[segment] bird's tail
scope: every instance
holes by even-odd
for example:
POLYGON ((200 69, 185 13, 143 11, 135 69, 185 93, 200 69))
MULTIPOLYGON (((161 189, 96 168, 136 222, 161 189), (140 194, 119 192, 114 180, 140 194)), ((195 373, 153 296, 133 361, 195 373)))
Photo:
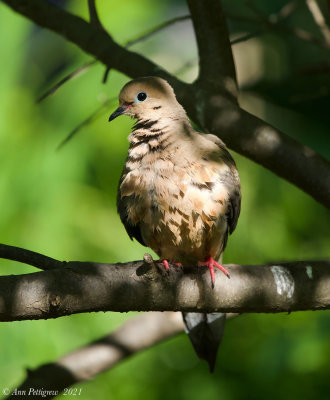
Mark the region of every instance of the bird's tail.
POLYGON ((211 373, 214 370, 217 354, 217 352, 223 336, 226 318, 226 313, 194 313, 190 312, 188 313, 183 313, 183 319, 187 333, 198 357, 208 362, 211 373))

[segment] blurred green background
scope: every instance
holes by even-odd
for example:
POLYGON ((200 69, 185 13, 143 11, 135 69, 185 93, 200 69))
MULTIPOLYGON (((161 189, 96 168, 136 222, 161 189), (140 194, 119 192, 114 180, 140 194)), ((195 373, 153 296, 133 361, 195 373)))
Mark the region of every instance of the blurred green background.
MULTIPOLYGON (((98 63, 38 105, 36 99, 61 78, 91 58, 63 39, 37 26, 0 4, 1 69, 0 78, 0 242, 30 249, 61 260, 90 260, 110 263, 141 259, 146 249, 129 239, 116 213, 115 202, 117 185, 128 147, 127 139, 132 123, 128 118, 118 118, 111 125, 106 121, 118 102, 111 103, 58 152, 57 147, 66 135, 108 99, 114 98, 128 78, 111 70, 107 84, 102 83, 104 67, 98 63)), ((189 399, 329 399, 330 381, 330 313, 326 311, 271 315, 245 315, 228 322, 214 375, 210 375, 206 364, 198 361, 188 340, 184 334, 135 356, 90 382, 78 385, 82 390, 81 399, 189 399)), ((330 60, 329 51, 285 34, 267 29, 255 38, 234 46, 243 107, 328 157, 330 153, 329 139, 330 73, 311 73, 309 68, 330 60)), ((310 197, 265 169, 234 153, 241 177, 243 199, 241 217, 225 253, 224 262, 248 264, 261 264, 272 261, 316 259, 329 257, 329 212, 310 197)), ((131 314, 97 313, 65 317, 56 320, 4 323, 0 325, 1 350, 0 387, 17 387, 25 376, 25 370, 56 359, 67 352, 98 338, 119 326, 131 314)), ((187 14, 186 4, 182 1, 127 0, 123 2, 109 1, 97 3, 101 20, 117 41, 124 43, 169 18, 187 14)), ((197 72, 196 48, 190 20, 176 25, 133 47, 187 81, 193 81, 197 72)), ((296 9, 283 22, 289 26, 300 26, 322 39, 304 2, 298 2, 296 9)), ((232 17, 229 23, 231 39, 265 28, 232 17)), ((0 268, 3 275, 35 272, 35 268, 1 259, 0 268)), ((224 3, 228 14, 253 16, 253 12, 243 1, 229 2, 224 3)), ((272 2, 256 1, 256 6, 265 14, 277 13, 286 2, 277 0, 272 2)), ((86 1, 63 2, 59 4, 80 16, 87 17, 86 1)))

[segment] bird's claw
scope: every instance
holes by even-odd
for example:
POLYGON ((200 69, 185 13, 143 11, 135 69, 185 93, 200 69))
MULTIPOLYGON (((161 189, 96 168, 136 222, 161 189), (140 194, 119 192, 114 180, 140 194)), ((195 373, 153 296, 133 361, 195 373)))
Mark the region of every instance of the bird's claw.
MULTIPOLYGON (((164 266, 165 271, 169 273, 170 269, 170 264, 168 260, 164 259, 162 260, 161 260, 154 261, 161 264, 164 266)), ((174 264, 181 268, 182 267, 184 266, 181 263, 177 262, 173 262, 173 264, 174 264)))
POLYGON ((170 269, 168 261, 165 259, 161 261, 166 271, 169 272, 169 268, 170 269))
POLYGON ((208 267, 210 271, 211 279, 212 283, 212 287, 214 287, 215 282, 215 278, 214 267, 215 267, 219 269, 229 278, 230 278, 230 275, 228 271, 220 264, 211 257, 209 257, 203 262, 199 262, 199 265, 202 266, 208 266, 208 267))

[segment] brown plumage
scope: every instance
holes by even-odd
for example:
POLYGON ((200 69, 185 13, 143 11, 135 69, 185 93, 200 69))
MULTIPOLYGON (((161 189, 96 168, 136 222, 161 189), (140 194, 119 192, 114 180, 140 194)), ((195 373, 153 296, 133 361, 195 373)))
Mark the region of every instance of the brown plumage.
POLYGON ((127 158, 119 184, 117 203, 119 215, 130 237, 135 238, 142 244, 153 249, 162 260, 191 265, 204 261, 210 267, 212 283, 214 282, 213 266, 219 266, 214 260, 218 260, 226 245, 228 234, 234 232, 240 212, 240 183, 235 163, 222 141, 216 136, 209 134, 201 134, 193 129, 182 106, 177 102, 174 92, 170 85, 161 78, 147 77, 133 80, 124 86, 119 95, 119 106, 109 119, 111 120, 123 114, 138 120, 128 138, 130 145, 127 158))
POLYGON ((214 135, 203 135, 193 129, 182 106, 177 102, 173 90, 167 82, 159 78, 149 77, 134 80, 125 85, 119 96, 120 105, 118 113, 128 115, 138 120, 128 138, 130 145, 126 162, 120 181, 118 193, 118 210, 122 221, 130 237, 135 238, 144 245, 152 248, 160 258, 185 264, 191 264, 211 258, 218 259, 226 244, 228 232, 232 232, 235 228, 240 210, 240 187, 238 174, 233 160, 222 141, 214 135), (136 97, 138 93, 146 93, 148 97, 143 101, 138 101, 136 97))

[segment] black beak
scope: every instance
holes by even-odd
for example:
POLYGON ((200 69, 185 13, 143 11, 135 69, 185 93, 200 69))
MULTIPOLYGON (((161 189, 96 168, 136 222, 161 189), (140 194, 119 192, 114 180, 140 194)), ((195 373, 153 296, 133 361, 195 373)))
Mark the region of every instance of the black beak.
POLYGON ((127 106, 125 105, 121 105, 123 106, 120 106, 111 114, 109 118, 109 122, 116 118, 124 113, 127 108, 127 106))

